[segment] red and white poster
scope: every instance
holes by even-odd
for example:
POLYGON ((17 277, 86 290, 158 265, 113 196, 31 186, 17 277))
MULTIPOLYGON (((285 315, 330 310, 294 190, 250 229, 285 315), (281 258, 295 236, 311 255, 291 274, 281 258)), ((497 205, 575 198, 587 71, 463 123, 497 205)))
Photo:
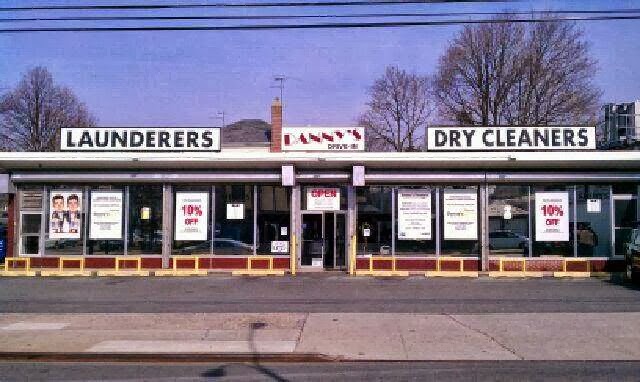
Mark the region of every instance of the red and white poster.
POLYGON ((283 127, 282 132, 282 151, 364 151, 365 147, 364 140, 364 127, 283 127))
POLYGON ((208 213, 209 209, 208 204, 209 197, 207 192, 176 192, 175 240, 186 240, 203 241, 207 240, 208 224, 208 213))
POLYGON ((569 212, 568 192, 536 192, 535 197, 536 223, 535 224, 535 241, 569 241, 569 212))
POLYGON ((322 211, 333 211, 340 210, 340 188, 313 187, 315 188, 306 188, 307 204, 307 210, 322 211))

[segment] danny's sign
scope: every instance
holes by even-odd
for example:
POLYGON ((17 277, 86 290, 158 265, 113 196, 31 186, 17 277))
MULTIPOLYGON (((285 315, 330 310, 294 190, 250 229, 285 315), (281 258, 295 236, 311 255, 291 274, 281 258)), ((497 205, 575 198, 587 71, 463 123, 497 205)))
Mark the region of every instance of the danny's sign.
POLYGON ((282 151, 363 151, 365 147, 364 142, 364 127, 283 127, 282 132, 282 151))
POLYGON ((588 150, 595 149, 595 127, 499 127, 429 127, 427 133, 427 150, 432 151, 492 151, 539 150, 588 150))
POLYGON ((220 151, 220 128, 151 128, 125 127, 111 128, 97 127, 99 128, 61 128, 61 151, 177 151, 181 152, 188 151, 220 151))

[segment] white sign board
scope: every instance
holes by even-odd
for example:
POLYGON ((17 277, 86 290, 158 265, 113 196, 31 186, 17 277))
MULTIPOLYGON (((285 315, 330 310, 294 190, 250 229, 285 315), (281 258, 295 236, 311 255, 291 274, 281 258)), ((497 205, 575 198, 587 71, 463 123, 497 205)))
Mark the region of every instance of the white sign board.
POLYGON ((405 240, 431 240, 432 237, 431 226, 431 194, 429 190, 421 189, 399 189, 397 201, 398 203, 398 239, 405 240))
POLYGON ((244 218, 244 203, 228 203, 226 206, 226 218, 230 220, 243 220, 244 218))
POLYGON ((289 241, 271 241, 271 253, 284 254, 288 254, 289 252, 289 241))
POLYGON ((568 192, 535 192, 535 209, 536 213, 535 230, 535 241, 569 241, 569 212, 568 192))
POLYGON ((123 195, 122 191, 92 191, 90 199, 90 230, 89 237, 93 240, 113 240, 122 239, 123 215, 123 195))
POLYGON ((478 217, 477 192, 465 190, 444 190, 443 210, 444 218, 444 240, 477 240, 478 236, 478 217))
POLYGON ((364 127, 282 127, 282 151, 364 151, 365 147, 364 138, 364 127))
POLYGON ((209 196, 207 192, 176 192, 175 221, 175 240, 207 241, 208 226, 209 196))
POLYGON ((427 150, 432 151, 505 151, 528 150, 595 150, 595 126, 583 127, 533 127, 511 126, 508 127, 430 127, 427 131, 427 150))
POLYGON ((306 188, 307 210, 324 211, 333 211, 340 210, 340 189, 338 188, 312 187, 314 188, 306 188))
POLYGON ((600 213, 601 211, 601 199, 587 199, 587 212, 590 213, 600 213))
POLYGON ((54 239, 79 239, 81 235, 82 205, 82 191, 60 191, 52 190, 50 193, 49 216, 49 238, 54 239))
POLYGON ((220 151, 220 128, 173 128, 139 127, 119 127, 115 128, 99 127, 92 127, 88 128, 61 128, 61 151, 176 151, 180 152, 191 151, 220 151))

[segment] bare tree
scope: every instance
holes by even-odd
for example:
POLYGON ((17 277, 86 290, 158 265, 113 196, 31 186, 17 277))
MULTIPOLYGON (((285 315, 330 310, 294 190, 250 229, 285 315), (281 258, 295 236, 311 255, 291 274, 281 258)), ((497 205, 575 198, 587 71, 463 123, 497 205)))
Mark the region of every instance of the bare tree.
POLYGON ((583 123, 591 120, 597 108, 600 92, 593 83, 597 63, 591 58, 588 47, 575 23, 570 22, 547 20, 547 22, 526 25, 506 22, 465 27, 452 42, 440 59, 434 82, 435 94, 439 108, 444 118, 456 123, 467 125, 541 125, 567 123, 583 123))
POLYGON ((424 134, 426 126, 433 109, 430 87, 430 82, 428 78, 414 73, 409 73, 394 66, 386 67, 384 75, 374 82, 373 86, 369 89, 370 100, 367 104, 368 108, 359 118, 359 124, 365 127, 368 151, 410 151, 422 149, 424 142, 424 134))
POLYGON ((3 95, 0 101, 0 136, 3 150, 18 151, 57 151, 61 127, 75 127, 94 126, 95 120, 69 88, 56 85, 49 71, 43 67, 36 67, 25 74, 16 88, 3 95))

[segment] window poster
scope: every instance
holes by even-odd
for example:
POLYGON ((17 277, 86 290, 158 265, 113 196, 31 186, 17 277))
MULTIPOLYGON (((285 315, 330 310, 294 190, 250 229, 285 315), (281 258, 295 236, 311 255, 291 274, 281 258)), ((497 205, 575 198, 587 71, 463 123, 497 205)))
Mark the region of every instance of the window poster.
POLYGON ((227 203, 226 208, 226 218, 229 220, 243 220, 244 218, 244 203, 227 203))
POLYGON ((209 194, 206 192, 176 192, 175 225, 175 240, 207 241, 208 228, 209 194))
POLYGON ((430 190, 422 189, 399 189, 397 198, 398 204, 398 239, 405 240, 431 240, 432 236, 431 227, 432 229, 431 218, 431 195, 430 190))
POLYGON ((123 195, 122 191, 92 191, 90 201, 90 239, 122 239, 123 199, 123 195))
POLYGON ((82 204, 82 191, 59 191, 53 190, 50 192, 49 225, 49 238, 54 239, 79 239, 81 234, 82 204))
POLYGON ((568 192, 535 192, 535 209, 536 213, 535 228, 535 237, 536 241, 569 241, 569 211, 568 192))
POLYGON ((475 190, 471 191, 467 190, 444 190, 443 212, 444 216, 444 240, 478 240, 478 206, 477 193, 475 190))

